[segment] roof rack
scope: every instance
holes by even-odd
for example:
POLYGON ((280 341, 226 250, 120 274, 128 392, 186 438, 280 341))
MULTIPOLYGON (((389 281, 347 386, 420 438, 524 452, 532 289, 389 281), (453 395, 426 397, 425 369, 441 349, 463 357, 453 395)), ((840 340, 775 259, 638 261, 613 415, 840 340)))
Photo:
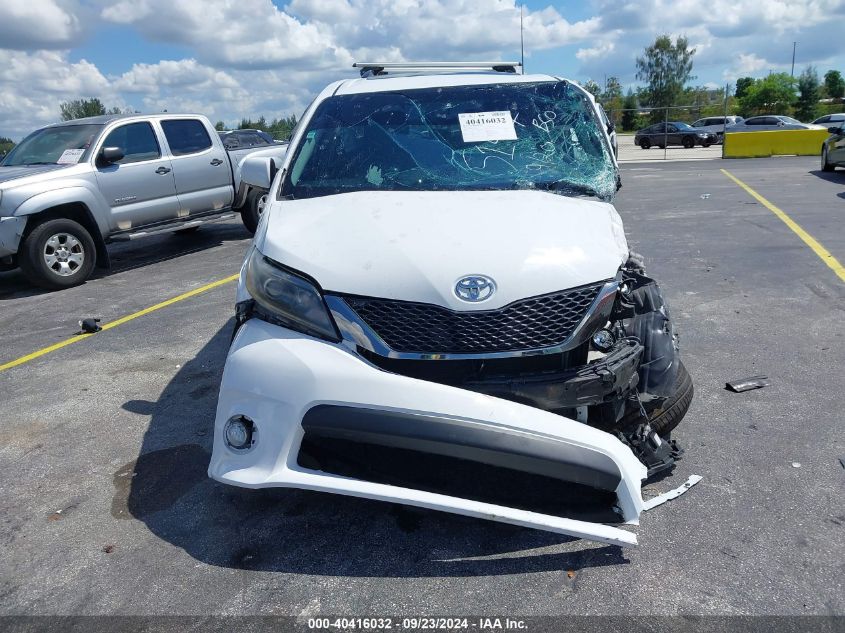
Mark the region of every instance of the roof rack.
POLYGON ((389 74, 388 71, 396 73, 404 73, 424 71, 449 72, 460 70, 471 70, 475 71, 484 70, 507 73, 516 73, 518 68, 522 69, 522 64, 518 62, 495 61, 491 62, 471 62, 353 62, 353 68, 359 68, 362 78, 389 74))

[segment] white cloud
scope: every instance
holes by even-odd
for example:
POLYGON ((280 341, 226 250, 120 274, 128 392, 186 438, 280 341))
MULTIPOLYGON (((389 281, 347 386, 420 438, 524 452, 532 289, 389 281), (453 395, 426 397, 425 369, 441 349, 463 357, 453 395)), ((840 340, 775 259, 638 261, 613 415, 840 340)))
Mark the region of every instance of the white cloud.
POLYGON ((288 63, 301 62, 317 68, 348 60, 326 40, 326 36, 314 24, 304 23, 274 6, 270 0, 219 0, 213 3, 206 0, 122 0, 104 8, 100 17, 109 22, 133 26, 151 40, 179 43, 193 48, 201 62, 237 68, 267 69, 288 63))
POLYGON ((33 53, 0 49, 0 120, 3 126, 0 135, 17 138, 40 125, 57 121, 60 117, 59 104, 63 101, 80 98, 97 97, 119 107, 123 105, 122 99, 114 90, 105 76, 92 64, 84 60, 74 63, 69 62, 64 53, 53 51, 38 51, 33 53))
POLYGON ((71 9, 65 7, 63 2, 55 0, 3 0, 0 4, 0 48, 25 50, 36 48, 64 48, 79 42, 83 30, 81 21, 71 9))
POLYGON ((734 80, 740 77, 749 76, 754 76, 760 71, 770 66, 767 61, 753 54, 740 54, 731 66, 723 72, 723 78, 730 80, 734 80))
POLYGON ((606 41, 595 47, 579 49, 576 53, 576 58, 583 61, 603 58, 614 51, 615 47, 615 43, 611 41, 606 41))

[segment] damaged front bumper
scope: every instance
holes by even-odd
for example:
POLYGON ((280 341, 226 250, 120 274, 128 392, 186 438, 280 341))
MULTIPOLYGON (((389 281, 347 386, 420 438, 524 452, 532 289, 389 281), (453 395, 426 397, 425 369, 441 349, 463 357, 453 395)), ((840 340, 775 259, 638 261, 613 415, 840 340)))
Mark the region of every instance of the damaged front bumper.
MULTIPOLYGON (((213 453, 208 474, 218 481, 244 487, 291 487, 393 502, 520 525, 618 545, 637 544, 634 533, 600 522, 575 519, 400 485, 394 482, 370 481, 321 470, 301 458, 300 452, 306 437, 374 446, 391 451, 421 453, 514 472, 525 472, 558 482, 562 491, 577 485, 612 496, 620 523, 636 524, 644 505, 640 488, 647 470, 624 443, 610 434, 547 411, 481 393, 382 371, 342 345, 328 343, 252 318, 239 328, 226 362, 217 409, 213 453), (246 417, 254 426, 253 444, 243 451, 231 448, 224 433, 228 420, 246 417)), ((636 366, 629 350, 610 361, 636 366)))

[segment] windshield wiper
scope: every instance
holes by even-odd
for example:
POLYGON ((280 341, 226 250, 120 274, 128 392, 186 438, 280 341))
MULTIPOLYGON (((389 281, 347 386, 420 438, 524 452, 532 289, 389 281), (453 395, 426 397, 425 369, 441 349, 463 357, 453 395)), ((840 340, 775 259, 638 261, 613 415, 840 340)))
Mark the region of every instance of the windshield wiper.
POLYGON ((563 180, 538 182, 534 185, 539 189, 544 189, 550 191, 559 191, 579 195, 583 195, 600 198, 601 197, 594 188, 586 184, 563 180))

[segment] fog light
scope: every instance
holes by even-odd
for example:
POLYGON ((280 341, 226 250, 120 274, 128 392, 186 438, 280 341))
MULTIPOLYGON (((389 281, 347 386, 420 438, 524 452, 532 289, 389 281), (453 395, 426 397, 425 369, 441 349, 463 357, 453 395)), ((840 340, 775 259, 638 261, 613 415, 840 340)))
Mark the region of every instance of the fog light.
POLYGON ((608 352, 613 347, 615 340, 613 333, 606 329, 602 329, 593 334, 592 341, 593 346, 598 350, 602 352, 608 352))
POLYGON ((255 428, 252 421, 244 416, 235 416, 228 420, 224 428, 224 435, 227 445, 234 450, 243 451, 250 449, 254 443, 255 439, 255 428))

